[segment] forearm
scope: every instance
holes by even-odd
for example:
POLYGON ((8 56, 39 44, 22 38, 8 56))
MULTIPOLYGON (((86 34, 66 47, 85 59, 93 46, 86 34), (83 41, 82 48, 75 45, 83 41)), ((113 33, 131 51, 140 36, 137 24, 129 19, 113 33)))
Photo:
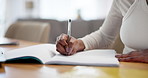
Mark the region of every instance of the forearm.
POLYGON ((111 45, 114 40, 116 35, 112 36, 107 36, 104 34, 99 30, 95 32, 94 32, 89 35, 86 36, 80 39, 83 41, 83 42, 85 46, 86 51, 88 49, 97 49, 102 48, 100 49, 105 48, 107 48, 111 45))
POLYGON ((85 48, 85 49, 89 49, 104 48, 108 48, 112 43, 115 39, 117 35, 118 34, 119 34, 120 29, 122 21, 123 16, 122 15, 116 3, 116 0, 114 0, 114 1, 113 3, 110 11, 109 14, 105 20, 105 21, 99 30, 94 32, 89 35, 86 36, 80 39, 84 42, 85 48))

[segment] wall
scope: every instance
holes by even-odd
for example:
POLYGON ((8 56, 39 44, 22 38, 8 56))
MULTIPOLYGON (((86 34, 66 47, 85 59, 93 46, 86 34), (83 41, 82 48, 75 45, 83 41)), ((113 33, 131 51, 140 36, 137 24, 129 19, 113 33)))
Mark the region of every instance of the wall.
MULTIPOLYGON (((25 7, 25 2, 28 0, 6 0, 6 12, 5 17, 6 21, 5 24, 6 22, 5 29, 6 31, 7 29, 7 28, 19 18, 27 18, 28 16, 27 15, 27 11, 25 7)), ((38 6, 37 2, 38 3, 37 1, 39 0, 31 0, 33 1, 37 4, 34 5, 35 9, 33 9, 32 13, 33 17, 31 18, 38 18, 36 17, 40 15, 38 15, 39 13, 38 6)))
MULTIPOLYGON (((56 6, 58 6, 61 4, 56 5, 56 2, 59 0, 55 1, 57 0, 6 0, 6 4, 5 8, 6 6, 5 17, 6 21, 5 22, 5 28, 4 26, 3 30, 7 30, 7 28, 19 18, 28 18, 28 14, 25 6, 25 2, 28 1, 33 1, 34 3, 34 10, 33 8, 31 15, 33 16, 30 18, 39 18, 41 16, 42 12, 42 9, 45 7, 41 8, 41 6, 40 6, 43 1, 54 1, 56 6)), ((92 15, 94 17, 93 15, 99 15, 94 19, 104 18, 105 18, 105 17, 107 14, 110 8, 112 1, 113 0, 94 0, 92 1, 97 1, 96 4, 96 8, 97 6, 99 10, 95 10, 98 12, 96 13, 87 13, 86 11, 91 5, 87 7, 83 6, 81 6, 87 9, 82 10, 81 14, 83 14, 82 17, 86 17, 87 19, 89 16, 88 15, 92 15), (86 16, 87 16, 88 16, 87 18, 86 16)), ((60 12, 62 11, 61 7, 59 7, 60 10, 59 11, 56 7, 55 10, 53 6, 50 6, 50 8, 46 7, 46 10, 44 12, 46 13, 48 9, 54 9, 54 10, 58 12, 56 13, 62 13, 67 15, 65 16, 70 15, 65 13, 67 10, 64 10, 64 12, 60 12)), ((64 18, 63 16, 65 15, 56 15, 55 13, 55 16, 58 16, 60 18, 64 18)), ((48 5, 53 3, 46 2, 47 5, 48 5)), ((71 0, 64 0, 65 1, 73 1, 71 0)), ((84 4, 86 5, 90 4, 88 3, 84 4)), ((49 12, 52 12, 52 10, 49 10, 49 12)), ((50 15, 50 13, 47 13, 47 15, 50 15)), ((79 5, 75 7, 80 7, 79 5)), ((77 0, 78 2, 81 0, 77 0)), ((80 1, 84 1, 86 0, 82 0, 80 1)), ((75 9, 77 8, 73 8, 73 10, 75 9)), ((65 9, 67 8, 62 7, 65 9)), ((75 17, 73 18, 76 18, 76 14, 75 17)), ((63 1, 62 0, 60 1, 59 2, 63 1)), ((45 6, 46 6, 46 5, 42 4, 45 6)), ((47 18, 50 19, 52 18, 47 18)), ((76 0, 72 0, 74 1, 76 0)), ((88 0, 90 1, 92 0, 88 0)), ((57 19, 58 21, 58 18, 57 19)))

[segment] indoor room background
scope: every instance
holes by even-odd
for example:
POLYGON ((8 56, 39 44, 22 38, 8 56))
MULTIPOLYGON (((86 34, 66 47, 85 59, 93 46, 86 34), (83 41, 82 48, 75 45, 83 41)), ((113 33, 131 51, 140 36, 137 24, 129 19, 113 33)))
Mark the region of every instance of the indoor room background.
POLYGON ((13 24, 19 21, 41 22, 48 23, 50 27, 49 26, 50 29, 48 33, 49 38, 47 42, 54 43, 57 36, 61 34, 62 33, 66 33, 67 27, 67 21, 68 19, 72 19, 72 35, 77 38, 82 37, 98 29, 99 29, 108 13, 111 6, 113 0, 0 0, 0 6, 1 4, 0 11, 0 37, 4 37, 9 27, 13 24))

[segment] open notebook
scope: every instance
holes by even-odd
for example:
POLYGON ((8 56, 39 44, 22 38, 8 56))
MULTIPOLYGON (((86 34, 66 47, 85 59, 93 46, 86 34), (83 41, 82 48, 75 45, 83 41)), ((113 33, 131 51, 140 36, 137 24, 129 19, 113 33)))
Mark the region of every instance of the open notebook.
POLYGON ((6 38, 0 38, 0 45, 18 45, 20 43, 16 40, 10 40, 6 38))
POLYGON ((119 62, 118 61, 115 57, 116 52, 114 50, 108 49, 98 49, 85 51, 77 53, 71 56, 66 56, 62 55, 57 52, 54 44, 39 44, 41 45, 36 45, 23 48, 12 50, 4 53, 6 61, 7 62, 30 62, 32 63, 36 61, 36 62, 44 64, 54 64, 71 65, 82 65, 99 66, 119 66, 119 62))

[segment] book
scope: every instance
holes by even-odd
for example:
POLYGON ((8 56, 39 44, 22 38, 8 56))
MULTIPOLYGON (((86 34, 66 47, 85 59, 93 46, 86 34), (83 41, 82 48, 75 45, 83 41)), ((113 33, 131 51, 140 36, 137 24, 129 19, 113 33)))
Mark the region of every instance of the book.
POLYGON ((57 53, 55 44, 38 44, 40 45, 36 45, 23 48, 16 49, 8 51, 4 53, 5 59, 6 59, 5 62, 13 62, 11 63, 17 62, 15 63, 21 62, 21 63, 23 62, 32 63, 36 62, 35 63, 47 64, 70 65, 77 65, 94 66, 119 66, 119 62, 115 56, 116 53, 115 50, 107 49, 98 49, 90 50, 79 52, 75 54, 70 56, 66 56, 62 55, 58 52, 57 53))
POLYGON ((16 40, 10 40, 6 38, 0 38, 0 46, 3 45, 19 45, 19 42, 16 40))
POLYGON ((0 46, 0 69, 2 67, 2 63, 5 61, 4 56, 4 51, 0 46))

